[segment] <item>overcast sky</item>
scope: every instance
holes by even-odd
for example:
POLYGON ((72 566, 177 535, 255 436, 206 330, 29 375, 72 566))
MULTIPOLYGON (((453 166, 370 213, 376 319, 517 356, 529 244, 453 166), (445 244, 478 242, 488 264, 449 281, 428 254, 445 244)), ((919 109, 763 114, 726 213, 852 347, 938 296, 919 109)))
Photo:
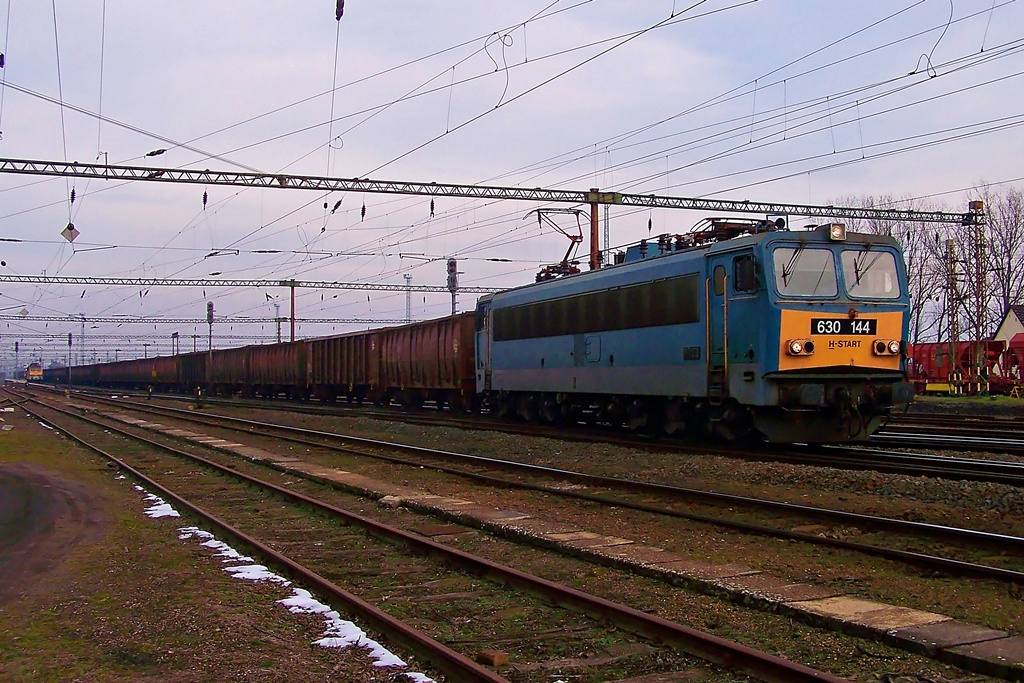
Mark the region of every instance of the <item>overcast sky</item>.
MULTIPOLYGON (((1024 98, 1024 4, 1009 0, 707 0, 703 2, 599 0, 348 2, 338 22, 333 1, 282 3, 175 0, 2 0, 0 9, 3 68, 0 157, 404 180, 630 192, 820 204, 853 195, 913 198, 913 205, 965 209, 969 188, 981 182, 1019 182, 1024 98)), ((458 258, 462 285, 506 287, 532 282, 539 266, 561 260, 570 240, 528 215, 538 204, 436 198, 412 197, 55 178, 0 174, 0 274, 88 277, 282 279, 402 284, 445 285, 445 258, 458 258), (72 245, 60 236, 69 221, 81 232, 72 245)), ((218 318, 265 318, 289 311, 287 289, 147 288, 0 283, 0 314, 205 318, 206 300, 214 301, 218 318)), ((182 351, 205 345, 206 325, 86 323, 86 358, 170 351, 170 333, 180 332, 182 351)), ((404 319, 405 293, 299 289, 298 318, 404 319)), ((39 348, 46 361, 66 355, 67 331, 79 334, 82 324, 21 319, 0 322, 0 364, 13 360, 13 341, 22 340, 22 363, 39 348)), ((610 211, 611 246, 690 229, 702 215, 613 207, 610 211)), ((275 333, 274 324, 215 324, 215 345, 241 345, 275 333)), ((442 316, 451 310, 449 295, 416 293, 411 297, 414 320, 442 316)), ((368 326, 300 324, 298 336, 315 336, 368 326)), ((471 310, 477 296, 462 293, 458 310, 471 310)), ((568 214, 556 220, 571 232, 577 221, 568 214)))

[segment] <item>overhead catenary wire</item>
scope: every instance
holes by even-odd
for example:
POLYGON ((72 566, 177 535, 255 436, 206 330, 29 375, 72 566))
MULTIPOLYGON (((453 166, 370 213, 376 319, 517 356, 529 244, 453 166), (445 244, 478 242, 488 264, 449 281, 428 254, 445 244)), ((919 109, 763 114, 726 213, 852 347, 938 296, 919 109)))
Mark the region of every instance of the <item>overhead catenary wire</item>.
MULTIPOLYGON (((588 150, 596 146, 612 146, 672 121, 746 96, 746 90, 754 81, 747 81, 674 114, 651 123, 554 156, 524 167, 520 167, 501 175, 488 178, 482 182, 495 182, 509 176, 553 164, 558 160, 568 158, 562 165, 590 156, 588 150)), ((860 58, 941 29, 945 25, 937 25, 844 57, 838 58, 795 74, 761 85, 762 89, 807 76, 852 60, 860 58)), ((906 12, 922 4, 925 0, 917 2, 812 50, 780 66, 758 75, 755 80, 763 80, 792 66, 809 59, 906 12)), ((953 21, 954 25, 989 11, 985 10, 966 15, 953 21)), ((1004 0, 994 8, 1004 7, 1017 0, 1004 0)))
MULTIPOLYGON (((375 216, 379 214, 378 213, 375 207, 373 212, 372 212, 375 216)), ((376 204, 373 206, 376 207, 376 204)))
MULTIPOLYGON (((528 19, 526 20, 531 20, 535 18, 541 14, 542 13, 537 13, 539 14, 535 14, 535 16, 528 19)), ((583 3, 577 3, 580 4, 585 4, 583 3)), ((558 11, 562 11, 564 10, 560 10, 558 11)), ((574 4, 573 6, 575 6, 574 4)), ((365 212, 365 209, 364 210, 365 212)))
POLYGON ((3 130, 2 125, 4 105, 4 98, 6 90, 6 75, 7 71, 6 64, 7 55, 9 52, 9 43, 11 8, 12 0, 8 0, 7 4, 5 22, 4 41, 3 50, 0 54, 0 60, 3 60, 0 64, 0 140, 3 140, 3 130))
MULTIPOLYGON (((60 51, 58 35, 58 25, 56 9, 56 0, 51 0, 53 19, 54 39, 58 90, 59 98, 59 108, 61 124, 61 135, 63 150, 63 159, 67 162, 67 141, 64 108, 63 87, 61 74, 60 51)), ((68 224, 71 228, 72 212, 72 201, 70 200, 71 188, 70 179, 65 179, 68 201, 68 224)))

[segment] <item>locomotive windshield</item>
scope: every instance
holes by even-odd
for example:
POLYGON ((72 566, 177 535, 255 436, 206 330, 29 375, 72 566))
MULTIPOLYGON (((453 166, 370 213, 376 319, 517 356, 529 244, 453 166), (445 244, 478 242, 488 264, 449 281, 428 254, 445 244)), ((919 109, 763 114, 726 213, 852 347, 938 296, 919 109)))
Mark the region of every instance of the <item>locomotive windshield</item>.
POLYGON ((833 253, 830 249, 799 246, 800 247, 779 247, 774 250, 773 257, 776 285, 780 294, 784 296, 807 296, 834 297, 839 293, 833 253))
POLYGON ((901 295, 895 258, 891 252, 847 249, 842 251, 841 256, 843 275, 848 293, 851 297, 893 299, 897 298, 901 295))

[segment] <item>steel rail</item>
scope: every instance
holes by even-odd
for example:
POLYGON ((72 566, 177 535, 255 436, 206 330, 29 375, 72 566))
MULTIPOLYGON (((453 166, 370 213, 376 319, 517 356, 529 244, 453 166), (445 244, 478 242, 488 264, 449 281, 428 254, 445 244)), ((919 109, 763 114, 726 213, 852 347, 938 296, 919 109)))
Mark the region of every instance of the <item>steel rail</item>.
POLYGON ((994 452, 1019 455, 1024 455, 1024 443, 1019 439, 1005 439, 989 437, 975 437, 965 434, 952 434, 895 432, 872 435, 870 442, 879 445, 949 449, 961 451, 984 452, 994 452))
MULTIPOLYGON (((544 598, 553 604, 572 609, 597 619, 610 620, 620 628, 665 644, 704 660, 770 683, 797 683, 816 681, 839 683, 843 680, 832 675, 680 624, 507 567, 385 524, 248 475, 193 454, 167 446, 114 426, 49 405, 33 397, 34 401, 64 415, 119 433, 125 436, 196 461, 221 473, 275 493, 287 499, 336 516, 348 523, 361 528, 378 538, 403 545, 419 553, 454 563, 483 577, 512 586, 544 598)), ((199 509, 125 465, 131 471, 190 510, 199 509)), ((389 616, 366 603, 361 603, 383 617, 389 616)), ((327 580, 310 573, 318 581, 331 586, 327 580)), ((272 551, 270 557, 288 559, 272 551)), ((65 434, 79 440, 62 427, 65 434)), ((466 680, 505 680, 500 678, 466 680)), ((390 623, 381 622, 387 627, 394 628, 390 623)), ((122 462, 108 455, 114 462, 122 462)))
MULTIPOLYGON (((411 462, 385 455, 336 446, 298 437, 276 435, 282 439, 308 446, 323 447, 399 464, 430 467, 439 471, 499 486, 518 488, 695 521, 775 537, 840 548, 964 575, 995 579, 1024 584, 1024 572, 890 548, 859 543, 672 509, 606 496, 585 493, 497 477, 419 461, 411 462)), ((370 440, 374 448, 388 447, 431 457, 438 455, 485 466, 499 465, 499 469, 565 476, 573 481, 610 488, 692 497, 695 490, 580 473, 512 462, 400 444, 370 440)), ((879 528, 890 528, 905 533, 909 530, 942 538, 952 535, 967 538, 970 542, 1002 550, 1009 539, 1011 545, 1024 548, 1023 538, 881 517, 799 506, 800 515, 810 510, 841 516, 839 520, 879 528)), ((118 406, 128 404, 136 411, 174 417, 190 422, 223 428, 225 422, 238 422, 247 428, 228 427, 247 434, 262 433, 260 427, 291 433, 308 434, 340 440, 362 441, 362 437, 352 437, 284 425, 278 425, 218 415, 204 420, 193 412, 121 401, 117 402, 95 399, 118 406)), ((760 507, 775 501, 699 491, 710 496, 725 496, 725 502, 760 507)))
MULTIPOLYGON (((588 474, 576 471, 458 453, 347 435, 262 422, 218 415, 216 419, 251 426, 271 427, 284 431, 344 440, 379 448, 390 448, 418 454, 443 456, 490 466, 500 466, 504 468, 548 476, 553 475, 595 485, 618 488, 628 487, 640 490, 742 505, 818 518, 827 518, 879 528, 947 537, 953 536, 975 543, 997 547, 1024 547, 1024 537, 1020 537, 948 526, 854 513, 723 493, 588 474)), ((191 411, 168 408, 166 410, 191 415, 191 411)))
MULTIPOLYGON (((682 451, 751 460, 762 460, 862 470, 867 469, 890 473, 934 476, 939 478, 1000 483, 1015 486, 1024 486, 1024 465, 999 461, 904 453, 860 446, 824 445, 813 447, 834 453, 815 452, 811 450, 769 450, 761 452, 688 444, 684 446, 659 440, 641 439, 563 429, 556 432, 550 429, 517 423, 487 422, 484 428, 503 432, 587 442, 595 442, 656 451, 682 451)), ((230 400, 207 397, 207 403, 231 406, 244 406, 288 412, 296 410, 294 406, 269 404, 235 399, 230 400)), ((438 418, 434 415, 420 417, 391 411, 390 418, 413 424, 436 425, 438 418)), ((302 411, 334 417, 351 408, 332 409, 304 404, 302 411)), ((451 419, 450 427, 480 429, 481 425, 468 425, 451 419)), ((167 395, 168 400, 191 400, 175 395, 167 395)), ((957 444, 963 450, 984 450, 977 448, 957 444)))
MULTIPOLYGON (((61 426, 54 425, 76 443, 108 459, 152 491, 198 518, 221 534, 233 539, 254 550, 295 581, 300 582, 344 605, 349 612, 362 619, 390 639, 400 644, 460 683, 509 683, 506 679, 472 661, 329 581, 173 492, 124 462, 61 426)), ((22 409, 42 421, 53 421, 23 405, 22 409)), ((72 417, 96 424, 101 424, 76 415, 67 414, 72 417)), ((35 399, 30 399, 53 410, 64 412, 35 399)), ((228 473, 239 476, 227 468, 221 468, 228 473)), ((136 437, 124 431, 125 436, 136 437)))

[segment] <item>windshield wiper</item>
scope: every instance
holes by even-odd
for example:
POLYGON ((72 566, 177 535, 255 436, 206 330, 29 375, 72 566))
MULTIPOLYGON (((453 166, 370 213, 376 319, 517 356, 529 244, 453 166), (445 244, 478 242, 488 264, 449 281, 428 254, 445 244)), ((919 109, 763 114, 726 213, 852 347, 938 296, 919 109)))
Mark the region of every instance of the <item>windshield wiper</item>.
POLYGON ((830 260, 824 261, 822 269, 816 282, 811 294, 817 294, 818 289, 823 279, 825 273, 828 268, 830 260))
POLYGON ((782 270, 782 274, 783 285, 787 287, 789 286, 789 279, 792 275, 797 261, 798 261, 805 247, 802 243, 796 250, 788 263, 783 266, 782 270))
POLYGON ((861 258, 855 257, 854 262, 854 266, 856 285, 861 285, 861 276, 871 269, 881 256, 882 252, 877 253, 872 261, 863 267, 863 263, 869 253, 866 250, 861 258))

